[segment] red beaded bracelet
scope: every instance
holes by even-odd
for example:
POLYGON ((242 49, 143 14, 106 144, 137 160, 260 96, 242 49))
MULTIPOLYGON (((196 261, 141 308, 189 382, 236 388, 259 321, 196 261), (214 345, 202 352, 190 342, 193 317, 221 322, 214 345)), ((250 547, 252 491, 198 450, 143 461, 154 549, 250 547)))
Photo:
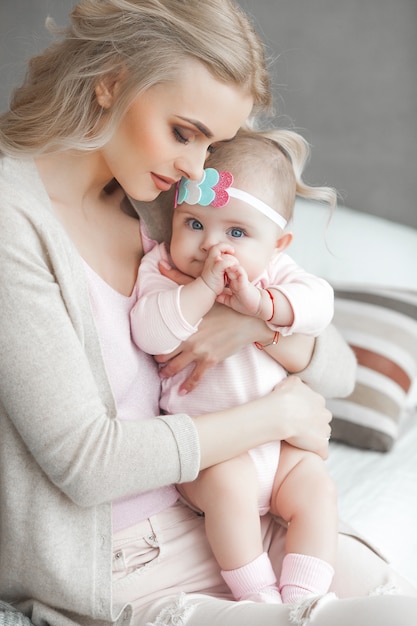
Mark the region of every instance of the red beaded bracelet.
POLYGON ((271 300, 272 306, 272 314, 270 318, 265 321, 269 322, 274 318, 275 312, 274 298, 273 295, 269 289, 265 289, 265 290, 268 294, 271 300))

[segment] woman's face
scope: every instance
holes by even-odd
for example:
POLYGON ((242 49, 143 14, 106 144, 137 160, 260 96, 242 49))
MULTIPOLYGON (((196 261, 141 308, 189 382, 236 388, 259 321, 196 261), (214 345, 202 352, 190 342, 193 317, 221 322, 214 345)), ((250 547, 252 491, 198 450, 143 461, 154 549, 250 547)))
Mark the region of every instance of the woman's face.
POLYGON ((191 60, 185 64, 178 78, 170 82, 158 84, 137 96, 119 124, 112 138, 100 151, 111 178, 116 178, 126 192, 136 200, 153 201, 161 191, 166 191, 183 176, 193 179, 200 179, 210 145, 221 140, 232 138, 250 114, 253 104, 252 98, 233 85, 223 83, 214 78, 203 64, 191 60))

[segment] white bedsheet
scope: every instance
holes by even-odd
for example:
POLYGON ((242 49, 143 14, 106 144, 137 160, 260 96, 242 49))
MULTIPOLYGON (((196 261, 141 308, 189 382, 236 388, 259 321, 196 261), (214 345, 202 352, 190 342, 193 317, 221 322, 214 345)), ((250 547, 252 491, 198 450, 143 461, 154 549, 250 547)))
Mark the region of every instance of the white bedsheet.
POLYGON ((392 449, 386 453, 356 449, 337 442, 331 442, 329 458, 327 462, 330 472, 338 487, 340 517, 351 525, 381 551, 399 573, 406 577, 417 586, 417 409, 411 410, 403 418, 399 438, 392 449))
MULTIPOLYGON (((341 518, 353 526, 383 553, 397 570, 417 586, 417 408, 417 380, 409 404, 410 410, 402 419, 400 436, 392 449, 386 453, 357 449, 331 441, 328 467, 338 487, 341 518)), ((294 219, 290 227, 294 234, 294 240, 287 252, 304 268, 329 280, 334 286, 353 285, 360 288, 368 286, 391 290, 400 290, 417 295, 417 230, 344 207, 337 207, 329 223, 329 212, 327 208, 313 202, 299 199, 296 204, 294 219)))

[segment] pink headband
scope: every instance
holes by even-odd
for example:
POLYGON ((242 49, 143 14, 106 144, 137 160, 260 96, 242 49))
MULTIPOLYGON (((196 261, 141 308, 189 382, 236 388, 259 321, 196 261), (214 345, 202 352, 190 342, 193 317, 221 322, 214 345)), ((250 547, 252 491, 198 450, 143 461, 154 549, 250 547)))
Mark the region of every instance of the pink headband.
POLYGON ((227 171, 220 172, 213 168, 206 168, 200 181, 193 181, 183 177, 178 184, 175 205, 184 203, 185 202, 190 205, 197 204, 204 206, 210 205, 217 208, 225 206, 231 197, 241 200, 256 209, 283 229, 287 226, 287 221, 277 212, 265 203, 251 194, 242 190, 232 187, 233 181, 233 175, 227 171))

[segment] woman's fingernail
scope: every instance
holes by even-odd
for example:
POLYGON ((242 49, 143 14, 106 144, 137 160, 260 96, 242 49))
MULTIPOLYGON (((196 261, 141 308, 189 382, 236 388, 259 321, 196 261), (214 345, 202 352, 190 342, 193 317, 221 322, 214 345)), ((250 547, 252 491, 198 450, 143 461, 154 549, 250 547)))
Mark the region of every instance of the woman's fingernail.
POLYGON ((159 265, 168 270, 172 269, 172 267, 168 262, 164 260, 160 260, 159 265))
POLYGON ((182 388, 182 389, 179 390, 179 394, 180 396, 184 396, 188 394, 188 391, 187 390, 182 388))

